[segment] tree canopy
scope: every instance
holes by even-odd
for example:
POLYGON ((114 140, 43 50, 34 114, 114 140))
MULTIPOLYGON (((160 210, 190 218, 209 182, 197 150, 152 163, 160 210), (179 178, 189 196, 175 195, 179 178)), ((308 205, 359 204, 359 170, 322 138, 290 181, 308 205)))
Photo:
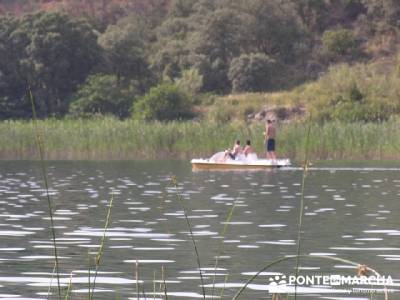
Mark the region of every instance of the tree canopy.
POLYGON ((32 117, 31 107, 27 92, 30 88, 35 97, 38 115, 43 118, 51 116, 62 117, 69 113, 77 114, 80 109, 86 113, 109 113, 126 117, 126 99, 135 99, 149 93, 152 87, 174 84, 181 90, 193 97, 200 93, 222 94, 251 91, 264 92, 292 87, 300 83, 315 79, 337 62, 357 63, 378 59, 382 56, 395 57, 397 53, 400 28, 400 2, 396 0, 214 0, 98 0, 44 1, 27 0, 11 6, 8 1, 0 3, 0 119, 32 117))

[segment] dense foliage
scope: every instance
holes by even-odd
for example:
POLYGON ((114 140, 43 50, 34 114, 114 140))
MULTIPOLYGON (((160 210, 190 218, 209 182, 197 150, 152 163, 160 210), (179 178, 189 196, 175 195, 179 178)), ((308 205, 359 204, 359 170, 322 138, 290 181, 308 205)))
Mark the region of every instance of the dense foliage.
POLYGON ((255 92, 259 92, 273 87, 273 78, 274 74, 277 70, 275 61, 271 59, 266 55, 262 53, 253 53, 249 55, 243 54, 238 57, 233 59, 231 63, 228 75, 229 78, 232 83, 232 90, 235 92, 251 91, 255 92))
POLYGON ((190 107, 190 100, 187 94, 180 90, 175 85, 169 84, 165 84, 151 88, 149 92, 135 103, 133 107, 134 117, 140 120, 145 120, 149 121, 154 120, 168 121, 178 119, 184 119, 191 116, 190 107))
POLYGON ((37 99, 36 108, 38 115, 42 117, 64 115, 68 110, 68 98, 76 88, 78 84, 85 80, 87 76, 100 59, 100 49, 90 25, 83 21, 73 19, 66 15, 55 13, 40 13, 33 15, 27 15, 20 19, 15 19, 8 16, 0 18, 0 47, 2 54, 0 60, 0 100, 1 112, 0 117, 4 118, 11 117, 27 117, 31 115, 31 107, 26 91, 30 88, 37 99))
POLYGON ((70 108, 70 112, 73 116, 82 117, 90 116, 95 114, 102 115, 111 114, 123 118, 129 116, 129 110, 137 94, 138 94, 135 82, 130 80, 118 81, 118 78, 114 75, 107 75, 98 74, 89 76, 86 81, 73 96, 70 108))
MULTIPOLYGON (((133 105, 133 110, 144 107, 144 100, 155 86, 166 86, 192 98, 201 93, 224 94, 249 91, 264 92, 287 89, 318 78, 336 63, 363 64, 384 59, 392 59, 396 56, 400 25, 400 0, 282 0, 99 0, 43 1, 25 0, 21 1, 1 1, 0 6, 0 101, 0 119, 31 117, 31 106, 27 91, 32 89, 39 117, 100 114, 114 114, 120 117, 128 117, 134 99, 142 97, 141 104, 133 105)), ((349 114, 358 116, 345 119, 366 120, 377 120, 383 117, 364 109, 371 102, 358 81, 342 98, 330 97, 322 107, 336 109, 325 116, 330 119, 349 114)), ((182 116, 180 112, 160 112, 144 119, 169 119, 182 116)), ((383 102, 375 101, 371 109, 385 111, 383 102)), ((390 98, 391 112, 397 111, 392 106, 398 105, 399 99, 394 96, 390 98)), ((185 104, 185 112, 190 111, 192 100, 185 104)), ((141 113, 133 111, 136 116, 141 113)))

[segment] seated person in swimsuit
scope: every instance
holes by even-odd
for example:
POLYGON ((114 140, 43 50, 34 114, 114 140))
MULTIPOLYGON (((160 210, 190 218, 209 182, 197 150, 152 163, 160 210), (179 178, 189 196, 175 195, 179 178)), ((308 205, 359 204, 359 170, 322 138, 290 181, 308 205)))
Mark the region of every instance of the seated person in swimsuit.
POLYGON ((251 146, 251 144, 250 140, 247 140, 246 143, 246 145, 243 151, 243 153, 247 158, 248 154, 249 154, 254 152, 251 146))
POLYGON ((225 157, 229 156, 231 159, 235 160, 236 156, 242 152, 242 150, 240 144, 240 140, 237 140, 234 145, 233 150, 225 150, 225 157))

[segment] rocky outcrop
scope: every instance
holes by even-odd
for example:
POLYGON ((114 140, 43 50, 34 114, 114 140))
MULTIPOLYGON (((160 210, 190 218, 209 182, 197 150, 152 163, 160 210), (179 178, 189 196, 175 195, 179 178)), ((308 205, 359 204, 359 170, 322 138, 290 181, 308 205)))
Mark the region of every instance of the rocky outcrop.
POLYGON ((289 121, 300 118, 305 116, 307 110, 303 106, 299 105, 295 106, 266 106, 258 112, 252 113, 247 115, 247 120, 250 121, 266 122, 269 118, 270 120, 283 121, 289 121))

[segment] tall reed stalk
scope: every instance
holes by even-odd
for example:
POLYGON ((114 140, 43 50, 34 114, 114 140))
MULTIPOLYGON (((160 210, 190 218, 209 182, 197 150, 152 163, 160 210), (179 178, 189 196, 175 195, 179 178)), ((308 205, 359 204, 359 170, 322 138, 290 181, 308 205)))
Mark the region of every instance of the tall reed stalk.
POLYGON ((136 260, 135 267, 135 276, 136 286, 137 298, 138 300, 140 296, 139 283, 139 273, 138 260, 136 260))
POLYGON ((72 283, 73 274, 71 271, 70 278, 68 285, 68 288, 65 295, 64 300, 68 300, 69 299, 70 291, 71 293, 72 283))
MULTIPOLYGON (((306 136, 304 153, 304 159, 302 176, 301 191, 301 195, 299 212, 298 225, 297 237, 296 262, 295 275, 297 279, 299 272, 300 261, 301 243, 301 234, 303 222, 304 206, 305 183, 308 171, 309 157, 309 145, 311 129, 311 124, 309 121, 309 124, 306 136)), ((297 299, 297 280, 295 286, 295 295, 294 293, 295 300, 297 299)))
POLYGON ((166 300, 168 300, 168 294, 167 290, 166 277, 165 272, 166 274, 165 268, 163 265, 161 269, 162 283, 162 289, 164 293, 165 299, 166 300))
POLYGON ((47 299, 49 299, 51 294, 51 292, 54 276, 56 272, 56 263, 54 263, 53 270, 52 269, 52 274, 49 286, 48 287, 47 295, 47 299))
POLYGON ((200 257, 196 243, 192 229, 192 227, 188 217, 186 206, 184 204, 182 196, 178 189, 178 185, 176 177, 172 177, 172 181, 173 185, 175 188, 177 196, 183 210, 184 216, 189 232, 190 237, 194 248, 196 259, 197 264, 199 271, 200 278, 203 296, 203 299, 205 300, 206 296, 202 271, 200 257))
MULTIPOLYGON (((111 216, 111 212, 113 204, 114 198, 114 194, 112 194, 107 213, 106 220, 100 245, 97 255, 96 254, 95 265, 94 276, 91 287, 91 291, 89 294, 89 300, 93 300, 98 272, 100 267, 101 261, 102 256, 103 256, 106 237, 106 235, 108 228, 110 224, 111 216)), ((89 289, 90 291, 90 287, 89 285, 89 289)))
POLYGON ((29 86, 29 95, 31 102, 33 118, 33 122, 36 139, 37 149, 39 153, 42 178, 44 183, 47 203, 48 205, 48 211, 50 219, 50 226, 52 238, 54 252, 55 266, 56 275, 57 279, 58 295, 59 300, 61 300, 61 293, 60 276, 59 267, 58 252, 57 248, 55 228, 54 224, 53 209, 52 202, 50 198, 48 181, 47 172, 47 168, 44 155, 44 143, 41 135, 39 129, 37 119, 34 97, 29 86))
POLYGON ((219 257, 221 254, 223 250, 223 240, 224 238, 230 222, 232 219, 234 210, 236 206, 237 201, 237 197, 229 211, 222 231, 220 235, 222 238, 221 242, 219 245, 215 259, 214 268, 214 273, 213 277, 212 288, 211 299, 215 298, 214 297, 215 285, 216 273, 219 261, 219 257))

